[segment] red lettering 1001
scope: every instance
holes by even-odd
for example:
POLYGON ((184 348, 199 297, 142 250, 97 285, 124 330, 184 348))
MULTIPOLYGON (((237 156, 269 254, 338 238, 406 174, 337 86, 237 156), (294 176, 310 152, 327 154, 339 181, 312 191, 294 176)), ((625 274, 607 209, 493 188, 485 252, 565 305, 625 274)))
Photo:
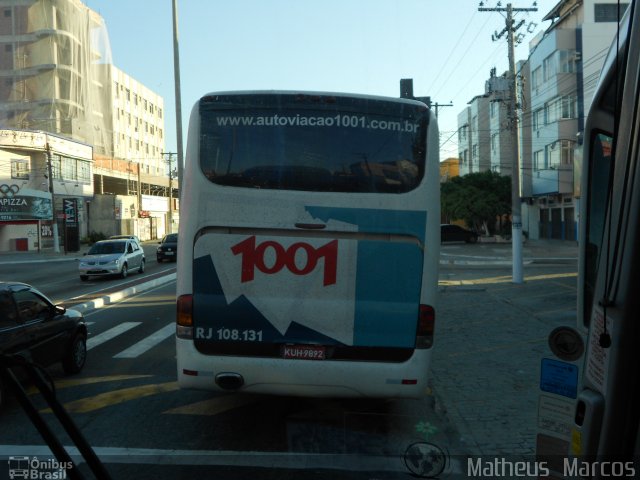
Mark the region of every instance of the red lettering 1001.
POLYGON ((254 280, 255 268, 267 275, 278 273, 285 267, 292 273, 296 275, 307 275, 315 269, 320 258, 324 259, 324 276, 323 285, 328 286, 336 283, 338 241, 334 240, 316 249, 310 244, 299 242, 293 244, 286 248, 274 241, 265 241, 256 246, 256 237, 252 236, 237 244, 231 248, 234 255, 242 255, 242 264, 241 283, 248 282, 254 280), (275 256, 275 262, 270 267, 265 264, 265 251, 270 248, 274 250, 275 256), (304 250, 306 257, 306 263, 303 267, 299 267, 295 260, 296 255, 299 250, 304 250))

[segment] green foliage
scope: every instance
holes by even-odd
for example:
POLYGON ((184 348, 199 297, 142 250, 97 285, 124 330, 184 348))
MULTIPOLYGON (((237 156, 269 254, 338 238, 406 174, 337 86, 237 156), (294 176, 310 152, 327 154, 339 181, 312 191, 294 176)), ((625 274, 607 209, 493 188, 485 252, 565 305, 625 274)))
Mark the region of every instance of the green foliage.
POLYGON ((91 231, 88 235, 87 240, 87 244, 91 245, 101 240, 107 239, 107 235, 101 232, 99 232, 91 231))
POLYGON ((464 220, 470 228, 480 231, 483 225, 487 225, 492 232, 497 218, 505 215, 509 215, 511 211, 511 176, 502 176, 494 172, 486 171, 453 178, 441 185, 441 206, 443 215, 450 220, 464 220))

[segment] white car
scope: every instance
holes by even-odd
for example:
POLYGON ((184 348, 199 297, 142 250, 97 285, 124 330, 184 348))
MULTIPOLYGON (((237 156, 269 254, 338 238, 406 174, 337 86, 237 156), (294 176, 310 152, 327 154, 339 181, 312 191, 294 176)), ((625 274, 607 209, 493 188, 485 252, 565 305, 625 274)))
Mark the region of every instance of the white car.
POLYGON ((142 244, 140 240, 137 236, 133 235, 112 235, 114 236, 110 236, 108 239, 112 240, 113 239, 134 239, 140 245, 142 244))
POLYGON ((79 266, 80 279, 85 282, 89 276, 120 275, 123 279, 127 277, 129 271, 137 269, 139 273, 143 273, 145 268, 145 257, 144 252, 138 243, 132 239, 125 239, 111 240, 100 241, 95 243, 80 261, 79 266))

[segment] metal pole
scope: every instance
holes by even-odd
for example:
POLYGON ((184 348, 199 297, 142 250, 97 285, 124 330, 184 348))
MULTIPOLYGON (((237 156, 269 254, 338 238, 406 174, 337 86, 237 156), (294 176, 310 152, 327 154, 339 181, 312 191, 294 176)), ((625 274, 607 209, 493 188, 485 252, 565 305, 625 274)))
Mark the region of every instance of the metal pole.
POLYGON ((183 172, 183 149, 182 126, 181 97, 180 71, 179 58, 178 35, 178 25, 177 0, 173 0, 173 38, 174 60, 175 97, 176 121, 178 176, 178 184, 179 192, 181 191, 183 172))
POLYGON ((506 27, 508 36, 509 62, 509 68, 511 80, 511 104, 510 109, 512 117, 511 125, 512 131, 513 156, 512 163, 512 278, 512 282, 518 284, 523 283, 522 238, 522 221, 520 195, 519 162, 520 153, 518 119, 517 110, 517 78, 515 70, 514 45, 514 22, 512 14, 512 4, 507 4, 507 10, 506 27))
POLYGON ((173 177, 172 166, 172 153, 169 153, 168 164, 169 162, 169 219, 169 224, 168 233, 173 233, 172 228, 173 221, 172 208, 172 181, 173 177))
POLYGON ((46 146, 47 165, 48 171, 49 189, 51 196, 52 210, 52 214, 53 244, 54 252, 59 254, 60 250, 58 228, 56 213, 54 193, 54 189, 52 169, 52 158, 51 149, 49 144, 47 141, 46 146))

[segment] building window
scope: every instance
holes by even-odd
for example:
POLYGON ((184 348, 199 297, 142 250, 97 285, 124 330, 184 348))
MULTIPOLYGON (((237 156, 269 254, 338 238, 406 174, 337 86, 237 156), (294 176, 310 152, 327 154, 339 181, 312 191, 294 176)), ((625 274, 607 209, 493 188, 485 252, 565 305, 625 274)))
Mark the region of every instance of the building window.
POLYGON ((62 172, 61 168, 62 162, 62 157, 59 155, 53 155, 51 160, 52 164, 51 166, 53 179, 58 179, 58 180, 62 179, 62 172))
POLYGON ((533 153, 533 167, 534 171, 537 171, 546 169, 545 154, 544 150, 540 150, 533 153))
POLYGON ((478 146, 479 145, 476 144, 472 145, 472 160, 473 160, 477 159, 478 155, 478 146))
POLYGON ((11 179, 29 179, 29 160, 17 159, 11 159, 11 179))
POLYGON ((559 52, 559 72, 564 73, 573 73, 576 71, 575 66, 575 51, 568 51, 564 50, 559 52))
POLYGON ((11 9, 4 9, 4 17, 7 18, 12 16, 12 12, 11 9))
POLYGON ((459 140, 461 141, 465 141, 467 138, 467 125, 460 127, 459 132, 459 140))
POLYGON ((624 13, 629 4, 627 3, 620 3, 618 8, 618 4, 613 3, 609 4, 598 3, 594 5, 594 18, 595 22, 614 22, 618 23, 620 19, 624 13))
POLYGON ((531 78, 532 78, 531 83, 532 81, 532 88, 535 89, 539 87, 543 82, 542 67, 537 67, 537 68, 533 70, 531 78))
POLYGON ((497 148, 498 138, 498 133, 494 133, 491 137, 491 148, 492 152, 496 152, 497 148))
POLYGON ((545 104, 545 124, 550 124, 556 122, 560 119, 562 102, 560 98, 555 98, 545 104))
POLYGON ((561 162, 561 141, 557 141, 550 144, 545 147, 545 155, 547 159, 548 165, 549 168, 554 169, 558 168, 561 162))
POLYGON ((566 119, 570 119, 577 118, 577 107, 576 102, 577 100, 575 96, 563 96, 561 99, 561 118, 566 119))
POLYGON ((536 110, 533 115, 533 129, 537 131, 538 130, 542 128, 545 124, 545 109, 543 108, 539 108, 541 109, 536 110))
POLYGON ((89 161, 77 160, 77 168, 78 176, 77 181, 84 183, 91 183, 91 165, 89 161))
POLYGON ((575 142, 567 140, 561 140, 560 142, 561 154, 560 159, 561 165, 573 165, 574 154, 575 146, 575 142))
POLYGON ((62 180, 76 180, 77 176, 76 169, 76 164, 75 160, 68 158, 64 157, 62 164, 62 180))
POLYGON ((554 54, 552 54, 543 60, 543 81, 548 81, 557 75, 557 67, 554 54))
POLYGON ((126 95, 125 97, 127 101, 130 101, 130 96, 131 94, 130 89, 127 88, 126 91, 126 95))

